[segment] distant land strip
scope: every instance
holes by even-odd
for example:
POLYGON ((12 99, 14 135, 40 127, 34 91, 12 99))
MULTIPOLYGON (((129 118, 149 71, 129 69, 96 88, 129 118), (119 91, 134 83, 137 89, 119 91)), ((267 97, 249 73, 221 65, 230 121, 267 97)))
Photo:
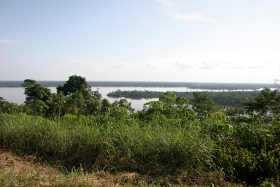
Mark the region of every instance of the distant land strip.
MULTIPOLYGON (((216 104, 226 106, 242 106, 242 102, 247 99, 253 99, 253 98, 257 93, 258 95, 258 91, 230 91, 228 92, 202 92, 207 94, 209 98, 213 100, 216 104)), ((125 91, 117 90, 119 91, 114 91, 107 94, 107 96, 111 98, 142 99, 147 99, 158 98, 163 96, 165 92, 153 91, 136 91, 138 90, 130 91, 125 91)), ((190 100, 194 99, 193 94, 192 92, 174 92, 176 96, 185 97, 190 100)))
MULTIPOLYGON (((95 87, 184 87, 192 89, 200 89, 221 90, 236 90, 240 89, 241 91, 244 90, 257 90, 265 87, 270 88, 275 88, 276 86, 275 84, 271 84, 251 83, 211 83, 189 82, 144 82, 124 81, 87 81, 90 86, 95 87)), ((59 85, 63 85, 66 81, 37 81, 37 83, 47 87, 56 87, 59 85)), ((24 81, 0 81, 0 87, 21 87, 22 82, 24 81)))

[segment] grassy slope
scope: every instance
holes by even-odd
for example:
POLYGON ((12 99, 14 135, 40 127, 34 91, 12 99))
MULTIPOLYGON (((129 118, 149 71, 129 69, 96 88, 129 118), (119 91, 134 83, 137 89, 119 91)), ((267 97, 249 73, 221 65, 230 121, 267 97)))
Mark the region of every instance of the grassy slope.
MULTIPOLYGON (((0 186, 19 186, 23 187, 36 186, 40 187, 47 186, 58 186, 60 187, 65 186, 69 187, 82 186, 99 186, 104 187, 111 186, 138 186, 142 187, 147 186, 200 186, 199 183, 203 183, 203 181, 209 181, 209 178, 216 178, 212 180, 217 180, 218 176, 214 173, 207 174, 203 177, 199 178, 196 182, 190 180, 185 181, 178 179, 178 183, 173 183, 169 181, 165 178, 153 178, 133 172, 129 172, 113 174, 106 173, 102 171, 94 173, 85 173, 80 171, 64 172, 60 170, 50 166, 44 163, 40 163, 35 156, 25 156, 23 155, 19 156, 11 152, 6 150, 0 149, 0 186)), ((238 185, 228 184, 221 181, 220 186, 240 186, 238 185)), ((180 176, 185 179, 186 179, 186 176, 180 176)))
POLYGON ((165 186, 169 184, 178 185, 211 184, 218 184, 222 187, 225 183, 222 176, 218 173, 204 171, 200 166, 209 152, 205 145, 210 146, 213 144, 205 137, 201 137, 197 130, 194 126, 188 130, 175 127, 173 128, 157 126, 152 128, 148 125, 142 127, 136 124, 124 125, 114 123, 105 127, 101 125, 95 126, 88 126, 84 123, 77 121, 79 125, 75 126, 75 121, 67 121, 53 122, 42 118, 19 114, 20 115, 1 115, 0 136, 2 146, 19 154, 34 155, 43 160, 50 160, 53 167, 57 162, 64 166, 69 166, 76 162, 83 163, 85 167, 87 162, 94 163, 97 167, 94 174, 85 174, 81 171, 64 174, 55 169, 43 164, 39 164, 34 157, 30 156, 17 157, 5 152, 1 151, 0 173, 0 186, 103 186, 113 186, 121 184, 147 186, 147 184, 160 184, 165 186), (104 174, 104 168, 109 166, 116 169, 115 175, 104 174), (177 164, 182 172, 172 172, 166 169, 173 167, 176 169, 175 164, 177 164), (200 163, 194 163, 199 157, 200 163), (200 173, 194 175, 195 170, 200 173), (141 170, 143 172, 134 173, 141 170), (156 175, 151 173, 159 173, 156 175), (99 153, 96 155, 92 153, 99 153))
MULTIPOLYGON (((109 174, 104 172, 98 172, 90 174, 85 174, 79 171, 74 172, 64 173, 57 169, 49 166, 43 163, 39 163, 35 156, 18 156, 6 150, 0 149, 0 186, 120 186, 124 185, 127 186, 132 186, 138 181, 142 181, 146 180, 145 176, 141 176, 136 173, 121 173, 114 175, 109 174)), ((143 183, 143 186, 146 186, 146 183, 143 183)))
POLYGON ((251 176, 259 177, 261 181, 260 186, 279 186, 279 175, 278 171, 279 161, 279 149, 280 120, 274 119, 273 124, 269 126, 258 123, 258 117, 254 118, 254 123, 250 124, 244 123, 237 124, 233 127, 229 124, 220 122, 209 118, 202 121, 196 120, 183 122, 173 119, 156 118, 147 124, 130 118, 121 118, 117 120, 113 118, 87 118, 83 116, 65 116, 58 121, 54 121, 38 117, 21 114, 12 115, 0 114, 0 186, 116 186, 126 184, 126 186, 146 186, 150 184, 159 184, 163 186, 230 186, 224 180, 236 175, 240 179, 246 179, 251 176), (219 147, 220 151, 216 153, 213 141, 209 136, 222 142, 219 147), (229 175, 225 176, 216 166, 216 160, 229 175), (19 155, 34 155, 32 156, 15 156, 8 152, 3 151, 2 147, 19 155), (72 172, 68 172, 65 168, 72 171, 74 167, 79 168, 72 172), (269 180, 268 176, 274 177, 269 180))

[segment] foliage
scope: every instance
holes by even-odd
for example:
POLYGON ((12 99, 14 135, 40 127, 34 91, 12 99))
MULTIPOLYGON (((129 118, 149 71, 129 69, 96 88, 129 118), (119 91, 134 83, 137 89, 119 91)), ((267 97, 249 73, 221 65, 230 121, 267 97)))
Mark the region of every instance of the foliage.
MULTIPOLYGON (((207 94, 209 99, 212 99, 216 104, 226 106, 242 106, 242 102, 247 98, 248 99, 253 99, 253 96, 257 94, 259 92, 255 91, 232 91, 212 92, 208 92, 204 91, 203 94, 207 94)), ((118 91, 114 91, 107 94, 108 97, 116 98, 120 98, 125 97, 123 98, 137 99, 141 99, 145 98, 146 99, 155 98, 159 98, 163 96, 165 92, 157 91, 147 91, 149 90, 142 91, 136 90, 130 91, 126 91, 116 90, 118 91)), ((193 93, 191 92, 174 92, 176 96, 185 97, 190 100, 194 99, 193 93)))
POLYGON ((62 86, 58 86, 57 89, 57 94, 58 98, 56 106, 58 106, 60 111, 64 114, 84 115, 88 115, 97 114, 100 112, 101 108, 101 98, 102 98, 101 94, 97 91, 92 91, 91 88, 86 81, 86 79, 80 76, 74 75, 70 76, 68 81, 62 86), (62 94, 66 97, 62 97, 64 96, 58 94, 62 94))
POLYGON ((280 110, 280 96, 278 93, 277 95, 277 90, 272 90, 268 88, 263 88, 265 89, 261 90, 260 94, 256 95, 253 100, 247 100, 243 103, 248 112, 257 112, 261 114, 266 114, 267 112, 271 112, 275 114, 279 114, 280 110))
POLYGON ((171 175, 175 173, 186 173, 194 179, 208 172, 221 172, 226 180, 244 183, 250 185, 265 184, 273 184, 273 181, 277 181, 280 173, 280 134, 279 97, 278 90, 272 90, 265 88, 254 96, 253 100, 244 101, 244 109, 239 107, 218 106, 207 93, 194 92, 190 100, 173 92, 166 92, 156 101, 146 103, 143 110, 135 112, 126 99, 121 99, 111 103, 106 99, 102 99, 102 95, 98 91, 92 91, 84 78, 74 75, 62 86, 58 86, 58 93, 51 93, 49 89, 30 79, 26 79, 22 85, 25 89, 26 99, 25 105, 19 106, 8 102, 0 97, 0 147, 8 148, 26 154, 32 154, 51 163, 58 163, 68 168, 83 166, 85 170, 128 171, 137 172, 153 176, 158 175, 171 175), (270 111, 274 115, 267 115, 270 111))
POLYGON ((91 88, 86 81, 86 79, 80 76, 74 75, 70 76, 69 78, 63 86, 58 86, 57 88, 57 92, 61 92, 66 96, 68 96, 76 92, 80 92, 84 97, 88 97, 91 92, 91 88))
POLYGON ((13 103, 10 103, 3 99, 3 97, 0 97, 0 113, 16 114, 16 113, 20 112, 20 107, 17 105, 13 103))
POLYGON ((278 136, 275 132, 279 132, 279 124, 272 124, 272 126, 268 126, 264 124, 257 125, 248 123, 235 123, 233 127, 232 132, 226 136, 220 137, 219 143, 218 145, 220 149, 217 153, 217 162, 229 178, 239 179, 237 180, 245 181, 250 184, 255 184, 258 182, 267 178, 272 178, 278 176, 279 172, 280 150, 280 142, 278 136))
POLYGON ((26 99, 25 103, 27 107, 29 107, 32 112, 33 115, 45 115, 48 113, 49 105, 52 101, 53 97, 53 95, 49 89, 39 84, 37 84, 35 80, 30 79, 26 79, 22 85, 25 89, 24 94, 26 95, 26 99))
POLYGON ((187 119, 191 119, 195 117, 195 115, 190 109, 188 104, 188 100, 184 97, 178 97, 172 92, 166 92, 163 96, 159 98, 159 101, 152 101, 144 105, 144 108, 142 112, 138 112, 138 116, 142 116, 142 120, 149 120, 156 119, 159 117, 170 119, 179 118, 181 118, 185 120, 187 119))
POLYGON ((200 129, 194 123, 192 128, 177 127, 170 124, 155 127, 148 124, 143 126, 139 125, 137 121, 130 121, 129 124, 118 123, 118 121, 112 123, 109 117, 105 123, 97 125, 98 119, 90 118, 83 116, 78 117, 69 115, 63 117, 57 122, 52 121, 39 117, 35 117, 21 114, 17 115, 12 115, 2 114, 0 117, 0 146, 28 154, 34 154, 38 157, 49 160, 49 162, 58 162, 67 168, 76 167, 82 165, 84 169, 101 168, 111 171, 134 171, 142 173, 149 173, 155 175, 167 174, 175 171, 180 172, 182 169, 192 175, 196 175, 196 171, 211 171, 213 166, 212 157, 213 143, 208 136, 202 135, 200 129))
POLYGON ((60 117, 66 114, 83 115, 87 115, 98 114, 101 108, 101 101, 102 95, 97 91, 92 91, 90 86, 86 82, 85 78, 75 75, 74 76, 70 76, 68 81, 62 86, 57 86, 58 94, 51 93, 50 89, 47 88, 38 83, 34 80, 26 79, 22 85, 25 89, 26 101, 25 100, 24 112, 29 114, 53 118, 60 117))
POLYGON ((193 92, 194 98, 193 100, 192 98, 192 107, 195 112, 196 112, 198 116, 203 116, 207 117, 212 113, 217 110, 215 106, 215 104, 213 100, 208 98, 208 95, 203 93, 198 92, 193 92))

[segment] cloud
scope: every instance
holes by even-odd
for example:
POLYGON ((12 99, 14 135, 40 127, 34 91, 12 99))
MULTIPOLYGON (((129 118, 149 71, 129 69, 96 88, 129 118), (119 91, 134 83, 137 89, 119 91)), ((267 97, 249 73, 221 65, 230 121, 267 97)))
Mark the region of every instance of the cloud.
POLYGON ((155 0, 157 1, 164 6, 170 8, 175 6, 176 5, 169 0, 155 0))
POLYGON ((206 13, 204 12, 197 12, 193 13, 184 14, 180 13, 165 13, 169 16, 179 20, 192 21, 198 22, 202 22, 218 24, 219 22, 216 20, 212 18, 206 17, 206 13))
POLYGON ((177 62, 176 61, 174 65, 179 68, 186 69, 193 69, 198 67, 198 65, 194 63, 185 63, 178 61, 177 62))
POLYGON ((220 63, 214 62, 207 62, 197 63, 199 62, 195 63, 182 63, 184 62, 177 61, 174 65, 179 68, 186 69, 216 69, 216 67, 220 66, 220 63))
POLYGON ((129 64, 125 62, 119 63, 115 63, 109 62, 108 64, 107 62, 107 66, 110 68, 117 69, 122 69, 129 66, 129 64))
POLYGON ((4 44, 18 44, 18 41, 14 40, 6 39, 0 39, 0 45, 1 43, 4 44))
POLYGON ((79 62, 75 63, 75 65, 80 66, 82 66, 88 64, 87 62, 83 61, 77 61, 79 62))
POLYGON ((166 8, 165 13, 166 15, 176 19, 179 20, 191 21, 200 22, 211 23, 216 24, 221 23, 213 18, 207 17, 205 12, 200 12, 186 13, 182 13, 174 8, 177 7, 178 7, 175 3, 170 1, 171 0, 155 0, 158 2, 166 8))
POLYGON ((262 65, 247 66, 249 65, 246 65, 238 64, 231 62, 224 62, 226 63, 212 61, 208 62, 203 62, 189 59, 191 60, 186 62, 178 61, 177 60, 174 64, 175 67, 182 69, 193 69, 191 70, 198 69, 211 69, 211 70, 215 69, 226 70, 226 69, 231 70, 242 70, 249 69, 247 70, 253 69, 251 70, 258 69, 262 69, 266 67, 262 65))
POLYGON ((263 69, 265 67, 261 65, 256 65, 254 66, 249 66, 248 69, 263 69))
POLYGON ((200 69, 215 69, 218 65, 219 67, 220 63, 214 62, 203 62, 200 67, 200 69))
POLYGON ((224 69, 246 69, 246 67, 238 64, 234 64, 231 66, 229 66, 224 69))
POLYGON ((149 64, 145 64, 147 65, 145 67, 149 69, 156 70, 162 70, 165 68, 161 65, 149 64))

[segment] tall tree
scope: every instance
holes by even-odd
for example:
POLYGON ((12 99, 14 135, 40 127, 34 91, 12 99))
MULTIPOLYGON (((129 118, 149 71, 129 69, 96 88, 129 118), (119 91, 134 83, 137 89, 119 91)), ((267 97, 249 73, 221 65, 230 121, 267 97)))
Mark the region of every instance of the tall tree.
POLYGON ((87 82, 85 78, 80 76, 75 75, 71 75, 73 76, 70 76, 68 81, 62 86, 58 86, 57 88, 57 92, 62 94, 66 97, 65 101, 64 108, 65 113, 69 113, 78 115, 80 114, 84 115, 88 115, 97 114, 101 108, 101 99, 102 97, 98 90, 93 92, 87 82))
POLYGON ((30 79, 26 79, 22 85, 21 86, 25 88, 24 94, 26 95, 26 100, 25 102, 26 106, 30 107, 31 110, 34 115, 45 115, 48 109, 49 109, 49 105, 52 101, 53 94, 51 92, 48 88, 41 85, 42 84, 37 84, 35 80, 30 79))
POLYGON ((167 92, 161 97, 160 97, 158 101, 152 101, 145 104, 144 107, 143 111, 145 118, 151 119, 156 116, 163 116, 166 118, 172 118, 170 119, 178 118, 182 118, 187 119, 192 118, 194 117, 194 113, 189 109, 188 103, 188 99, 184 97, 180 97, 176 96, 174 92, 167 92))
POLYGON ((274 113, 275 114, 279 114, 280 106, 280 96, 277 92, 277 90, 272 90, 268 88, 264 88, 261 92, 254 97, 253 100, 245 100, 243 103, 244 107, 249 113, 256 112, 260 113, 261 114, 265 114, 270 111, 274 113))
POLYGON ((213 100, 208 98, 208 95, 200 92, 193 92, 194 99, 191 100, 193 110, 197 113, 198 116, 203 116, 207 117, 208 116, 216 110, 215 104, 213 100))
POLYGON ((71 75, 73 76, 70 76, 68 81, 62 86, 59 85, 57 88, 57 92, 61 92, 64 94, 62 95, 68 96, 76 92, 80 92, 84 97, 88 97, 88 96, 92 95, 92 91, 91 88, 86 81, 87 80, 83 77, 75 75, 71 75))

